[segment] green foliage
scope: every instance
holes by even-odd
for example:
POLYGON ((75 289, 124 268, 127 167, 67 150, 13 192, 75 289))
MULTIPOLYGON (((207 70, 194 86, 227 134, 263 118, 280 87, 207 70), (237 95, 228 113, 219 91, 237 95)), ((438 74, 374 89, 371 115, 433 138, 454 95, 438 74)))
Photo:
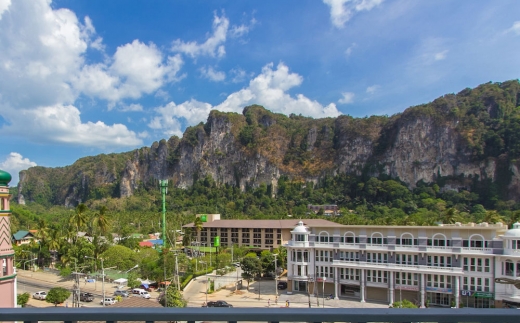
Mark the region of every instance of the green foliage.
POLYGON ((106 268, 115 266, 119 270, 127 270, 135 266, 136 262, 136 253, 132 250, 126 247, 119 245, 115 245, 108 248, 101 256, 104 260, 104 267, 106 268))
POLYGON ((262 272, 262 265, 260 259, 257 258, 256 254, 252 253, 247 255, 242 259, 241 264, 242 274, 242 278, 246 280, 248 283, 248 287, 251 280, 262 272))
POLYGON ((189 275, 187 275, 181 283, 181 290, 185 290, 184 289, 189 282, 193 279, 193 275, 191 274, 189 275))
POLYGON ((30 296, 30 294, 26 292, 25 293, 19 294, 17 296, 17 304, 21 306, 22 307, 26 307, 24 306, 28 303, 30 296))
POLYGON ((169 307, 185 307, 187 306, 187 302, 182 296, 181 292, 179 291, 178 290, 176 286, 169 285, 166 289, 165 293, 162 294, 159 298, 159 302, 162 306, 169 307))
POLYGON ((405 300, 395 302, 392 304, 392 308, 418 308, 418 306, 408 300, 405 299, 405 300))
POLYGON ((129 272, 127 278, 127 285, 131 288, 136 288, 140 286, 141 282, 138 280, 139 276, 137 271, 133 270, 129 272))
POLYGON ((68 267, 62 267, 61 269, 60 267, 59 275, 62 277, 67 277, 71 275, 72 273, 72 268, 68 267))
POLYGON ((45 299, 46 302, 54 304, 56 306, 62 303, 70 297, 71 293, 70 291, 64 288, 60 287, 55 287, 50 289, 45 299))

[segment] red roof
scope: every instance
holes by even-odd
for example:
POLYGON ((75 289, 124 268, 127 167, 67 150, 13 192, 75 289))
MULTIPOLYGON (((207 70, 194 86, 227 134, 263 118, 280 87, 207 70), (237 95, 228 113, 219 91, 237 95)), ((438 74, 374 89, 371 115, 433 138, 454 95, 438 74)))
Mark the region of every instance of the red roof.
POLYGON ((153 243, 149 241, 141 241, 140 243, 139 241, 139 246, 142 247, 153 247, 153 243))

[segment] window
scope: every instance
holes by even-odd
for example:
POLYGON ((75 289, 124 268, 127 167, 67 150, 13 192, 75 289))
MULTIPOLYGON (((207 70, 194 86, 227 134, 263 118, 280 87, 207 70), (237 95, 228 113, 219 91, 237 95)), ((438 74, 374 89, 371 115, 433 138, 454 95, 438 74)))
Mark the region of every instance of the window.
POLYGON ((418 265, 418 255, 412 255, 400 254, 396 254, 396 264, 407 265, 418 265))
POLYGON ((490 272, 490 262, 491 262, 489 258, 476 258, 464 257, 463 260, 463 270, 465 271, 478 272, 490 272))
POLYGON ((419 285, 419 275, 414 273, 409 273, 397 272, 396 271, 395 276, 396 285, 400 285, 417 286, 419 285))
POLYGON ((407 246, 411 246, 418 245, 418 240, 413 238, 412 234, 406 233, 402 235, 401 234, 401 238, 396 239, 396 245, 407 246))
POLYGON ((316 256, 315 259, 316 261, 327 262, 332 262, 333 260, 333 251, 323 250, 319 250, 315 252, 316 256))
POLYGON ((343 261, 350 261, 354 262, 355 261, 359 261, 359 252, 348 252, 340 251, 339 255, 339 259, 343 261))
POLYGON ((387 263, 388 261, 388 254, 384 253, 372 253, 368 252, 367 255, 366 261, 368 262, 379 263, 387 263))
POLYGON ((325 266, 316 266, 316 277, 320 277, 333 278, 333 272, 334 268, 325 266))
POLYGON ((345 268, 340 268, 340 279, 351 280, 355 281, 359 281, 360 271, 359 269, 345 268))
POLYGON ((359 238, 356 239, 355 234, 352 232, 346 232, 342 238, 341 236, 341 241, 342 243, 351 244, 357 243, 359 242, 359 238))
POLYGON ((436 234, 431 238, 433 239, 428 239, 427 244, 428 246, 437 247, 451 247, 452 245, 452 241, 447 239, 446 238, 443 234, 436 234))
POLYGON ((485 241, 483 236, 479 235, 473 235, 467 240, 463 240, 463 247, 468 248, 485 248, 489 247, 490 243, 490 241, 485 241))
POLYGON ((367 270, 366 273, 367 276, 366 277, 367 282, 382 283, 387 283, 388 281, 388 276, 386 271, 376 270, 367 270))
POLYGON ((514 263, 510 260, 506 260, 503 264, 503 270, 502 274, 508 276, 514 276, 514 263))
POLYGON ((512 240, 511 243, 511 249, 516 249, 514 250, 520 249, 520 240, 512 240))
POLYGON ((380 233, 373 233, 371 237, 369 238, 367 238, 367 244, 377 245, 381 245, 384 244, 384 240, 386 240, 387 239, 383 239, 383 235, 380 233))
POLYGON ((327 232, 320 232, 320 233, 317 238, 316 241, 322 243, 326 243, 333 242, 333 237, 330 237, 327 232))
POLYGON ((452 288, 452 283, 451 276, 440 275, 436 275, 428 274, 426 278, 426 282, 428 287, 443 288, 452 288))
POLYGON ((427 263, 428 266, 441 267, 452 267, 451 260, 451 256, 428 256, 427 263))
POLYGON ((305 241, 306 241, 306 235, 300 234, 295 234, 295 241, 300 241, 298 242, 305 241))
POLYGON ((490 290, 490 278, 473 277, 469 277, 465 276, 464 278, 463 276, 463 289, 465 290, 478 291, 482 291, 489 292, 490 290))

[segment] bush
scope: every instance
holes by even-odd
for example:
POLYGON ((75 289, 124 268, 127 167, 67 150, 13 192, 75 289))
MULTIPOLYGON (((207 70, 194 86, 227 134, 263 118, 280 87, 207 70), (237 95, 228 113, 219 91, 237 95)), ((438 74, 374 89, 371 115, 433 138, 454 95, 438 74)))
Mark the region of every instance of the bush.
POLYGON ((189 282, 190 282, 192 278, 193 280, 193 275, 191 274, 187 276, 186 276, 182 282, 181 285, 181 290, 185 290, 184 289, 189 282))
POLYGON ((17 304, 21 306, 21 307, 25 307, 30 297, 30 294, 26 292, 27 293, 18 294, 17 297, 17 304))
POLYGON ((402 302, 394 302, 392 305, 393 308, 418 308, 418 306, 417 306, 411 302, 407 300, 402 300, 402 302))

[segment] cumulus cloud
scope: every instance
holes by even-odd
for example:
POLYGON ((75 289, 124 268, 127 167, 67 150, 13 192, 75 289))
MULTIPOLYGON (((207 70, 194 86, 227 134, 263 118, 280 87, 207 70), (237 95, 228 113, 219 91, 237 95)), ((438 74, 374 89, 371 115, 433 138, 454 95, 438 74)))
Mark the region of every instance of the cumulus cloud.
POLYGON ((6 12, 11 4, 11 0, 0 0, 0 19, 2 18, 2 14, 3 14, 5 10, 6 12))
POLYGON ((229 71, 229 74, 232 76, 231 81, 231 82, 235 83, 239 83, 245 81, 247 77, 253 77, 254 74, 252 73, 249 74, 244 70, 240 68, 234 68, 229 71))
POLYGON ((369 11, 375 7, 381 4, 384 0, 323 0, 324 3, 330 7, 330 11, 331 21, 334 26, 338 28, 343 28, 346 22, 347 22, 357 13, 361 11, 369 11))
POLYGON ((4 170, 11 174, 12 178, 10 185, 12 187, 17 185, 19 180, 19 172, 38 165, 35 162, 31 161, 27 158, 25 158, 20 154, 16 152, 11 152, 4 161, 0 163, 0 169, 4 170))
POLYGON ((248 33, 253 28, 256 23, 257 22, 255 18, 252 18, 249 23, 250 24, 243 24, 238 26, 234 25, 230 28, 229 32, 231 36, 237 38, 237 37, 241 37, 248 33))
POLYGON ((114 147, 133 147, 143 144, 141 140, 137 138, 136 134, 128 129, 125 125, 119 124, 108 125, 101 121, 83 123, 80 118, 80 111, 75 107, 71 105, 56 105, 39 107, 34 109, 15 110, 9 109, 6 114, 11 124, 0 128, 0 134, 22 136, 27 139, 39 143, 54 142, 95 147, 111 148, 114 147))
POLYGON ((209 79, 209 80, 217 82, 225 80, 226 76, 227 75, 223 72, 214 70, 212 66, 208 67, 203 67, 199 69, 203 77, 209 79))
POLYGON ((378 85, 373 85, 368 87, 367 86, 366 93, 369 94, 373 94, 381 87, 378 85))
POLYGON ((138 112, 143 111, 143 106, 140 104, 132 104, 128 105, 124 105, 118 108, 120 109, 117 110, 124 112, 138 112))
POLYGON ((354 102, 354 98, 355 94, 351 92, 343 92, 342 95, 343 96, 339 101, 338 99, 338 103, 343 104, 350 104, 354 102))
MULTIPOLYGON (((507 30, 510 32, 512 32, 516 34, 516 35, 520 35, 520 21, 516 21, 514 22, 512 27, 507 30)), ((0 11, 1 13, 1 9, 0 7, 0 11)))
POLYGON ((298 74, 289 72, 289 68, 283 63, 278 64, 275 69, 274 64, 270 63, 263 67, 262 73, 251 80, 248 86, 227 96, 225 100, 216 106, 195 100, 187 101, 179 105, 172 102, 156 109, 157 114, 149 124, 149 127, 157 131, 161 131, 169 135, 181 135, 181 120, 185 121, 187 125, 193 125, 205 120, 209 112, 214 109, 226 112, 241 112, 246 105, 259 104, 274 112, 283 113, 287 115, 293 113, 317 118, 330 117, 336 117, 341 114, 333 102, 325 106, 314 100, 309 99, 302 94, 291 95, 287 92, 303 83, 303 78, 298 74))
POLYGON ((220 17, 215 14, 213 22, 213 34, 207 38, 205 42, 199 44, 195 41, 187 42, 178 39, 173 42, 171 49, 174 52, 182 53, 194 58, 201 56, 223 57, 225 54, 225 48, 223 44, 226 40, 229 26, 229 20, 224 16, 220 17))

